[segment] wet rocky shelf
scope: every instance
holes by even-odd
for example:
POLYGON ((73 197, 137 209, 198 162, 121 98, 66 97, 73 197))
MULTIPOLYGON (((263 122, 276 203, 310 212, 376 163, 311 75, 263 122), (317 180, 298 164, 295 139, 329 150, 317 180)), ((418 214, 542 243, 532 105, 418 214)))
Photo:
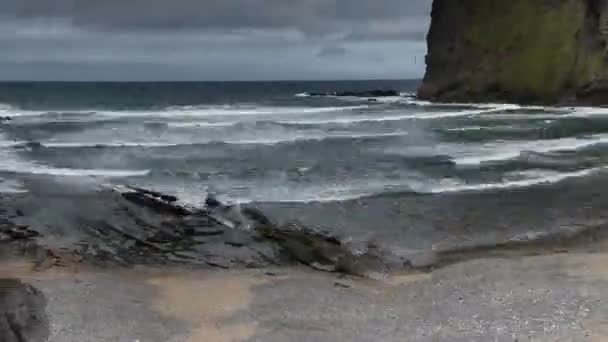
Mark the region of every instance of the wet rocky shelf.
POLYGON ((182 205, 177 197, 146 189, 134 187, 122 187, 116 189, 60 196, 42 206, 35 207, 36 196, 23 195, 11 199, 0 213, 0 253, 34 258, 39 269, 75 262, 104 266, 157 265, 167 264, 196 265, 217 268, 260 268, 301 264, 322 271, 372 277, 381 277, 392 272, 425 271, 472 259, 557 253, 578 248, 589 249, 606 238, 606 225, 604 221, 580 229, 537 237, 533 239, 516 239, 484 245, 463 246, 457 249, 435 250, 419 255, 398 255, 372 241, 353 242, 319 228, 298 223, 277 223, 255 207, 224 204, 213 197, 207 198, 205 205, 199 208, 182 205), (79 209, 73 210, 76 201, 79 209))

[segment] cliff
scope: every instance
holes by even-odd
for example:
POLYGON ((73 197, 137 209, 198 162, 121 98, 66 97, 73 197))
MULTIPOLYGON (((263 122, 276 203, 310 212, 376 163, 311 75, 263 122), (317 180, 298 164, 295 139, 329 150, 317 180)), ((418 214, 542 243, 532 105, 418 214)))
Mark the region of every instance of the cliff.
POLYGON ((467 102, 502 101, 525 103, 554 103, 607 104, 608 98, 608 0, 434 0, 432 12, 432 23, 427 39, 428 43, 427 70, 418 92, 419 97, 426 100, 467 102))

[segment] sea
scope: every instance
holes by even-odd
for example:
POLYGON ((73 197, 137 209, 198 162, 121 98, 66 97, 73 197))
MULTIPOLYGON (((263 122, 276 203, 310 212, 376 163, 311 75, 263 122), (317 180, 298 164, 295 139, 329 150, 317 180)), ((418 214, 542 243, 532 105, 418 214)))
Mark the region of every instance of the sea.
POLYGON ((425 247, 474 245, 533 238, 603 222, 608 161, 608 108, 527 106, 504 103, 432 103, 415 99, 418 80, 389 81, 80 83, 0 83, 0 195, 31 192, 27 180, 33 177, 100 188, 130 185, 175 195, 186 205, 201 206, 209 193, 230 204, 255 204, 277 218, 304 221, 353 238, 381 240, 394 248, 417 249, 425 247), (395 90, 398 95, 378 97, 332 95, 341 92, 358 92, 373 90, 395 90))

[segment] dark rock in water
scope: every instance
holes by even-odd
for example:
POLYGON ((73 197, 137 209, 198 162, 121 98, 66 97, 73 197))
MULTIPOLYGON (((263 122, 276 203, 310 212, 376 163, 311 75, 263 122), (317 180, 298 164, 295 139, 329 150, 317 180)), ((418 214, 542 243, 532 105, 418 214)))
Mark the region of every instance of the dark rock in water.
POLYGON ((45 342, 49 337, 49 325, 45 310, 46 304, 46 300, 41 292, 29 285, 15 279, 0 279, 0 341, 5 342, 45 342))
POLYGON ((24 145, 25 148, 33 150, 39 150, 45 148, 45 146, 39 142, 29 142, 24 145))
POLYGON ((381 250, 375 246, 371 245, 366 246, 364 250, 358 250, 341 242, 338 238, 326 232, 292 224, 280 227, 276 226, 260 226, 256 228, 259 233, 266 238, 275 242, 287 257, 321 271, 332 272, 339 272, 349 274, 374 277, 385 274, 392 269, 402 269, 409 266, 406 262, 390 257, 390 253, 381 250))
POLYGON ((222 203, 215 198, 214 196, 210 195, 208 195, 206 199, 205 204, 208 208, 216 208, 222 206, 222 203))
MULTIPOLYGON (((341 272, 350 274, 365 275, 369 273, 384 273, 390 266, 386 264, 384 252, 372 246, 366 246, 365 251, 358 251, 342 243, 340 239, 326 232, 297 225, 277 226, 260 210, 250 207, 241 208, 237 205, 226 205, 209 195, 205 210, 191 211, 178 215, 172 225, 179 227, 174 233, 157 232, 144 240, 144 243, 161 243, 165 246, 170 246, 179 240, 186 241, 188 236, 212 238, 222 236, 223 245, 256 252, 255 244, 260 243, 272 246, 281 253, 271 257, 274 263, 279 263, 283 260, 298 262, 319 270, 333 272, 341 272)), ((136 192, 122 194, 134 203, 159 213, 175 214, 173 207, 166 208, 166 204, 160 196, 150 196, 151 191, 136 188, 136 192), (138 200, 133 201, 131 196, 138 200)), ((251 262, 245 261, 244 265, 251 266, 251 262)), ((152 246, 154 248, 158 248, 157 244, 152 246)), ((263 257, 268 261, 268 256, 263 257)))
POLYGON ((7 116, 0 116, 0 122, 11 121, 12 119, 11 117, 7 116))
POLYGON ((400 93, 394 90, 371 90, 369 91, 348 91, 344 92, 324 93, 311 93, 310 96, 327 96, 348 97, 367 97, 371 98, 376 97, 387 97, 400 96, 400 93))
POLYGON ((170 195, 168 195, 158 192, 144 189, 136 187, 128 187, 131 189, 137 192, 144 194, 161 199, 162 200, 171 203, 177 202, 178 198, 174 196, 170 195))
POLYGON ((37 231, 32 230, 25 226, 7 225, 0 224, 0 242, 6 241, 23 240, 30 239, 36 237, 40 235, 37 231))
POLYGON ((253 208, 243 208, 242 211, 243 215, 250 219, 254 221, 256 225, 270 226, 273 225, 272 221, 261 211, 259 209, 253 208))
POLYGON ((544 1, 522 0, 509 1, 499 0, 471 0, 465 1, 433 0, 431 28, 427 37, 428 47, 426 74, 418 92, 418 97, 422 99, 449 102, 494 102, 603 104, 608 103, 608 60, 606 20, 608 13, 608 3, 603 0, 560 0, 544 1))
POLYGON ((321 230, 298 225, 277 225, 261 211, 255 208, 224 204, 210 196, 206 208, 186 208, 179 205, 173 198, 151 190, 129 187, 125 192, 106 191, 65 194, 65 190, 39 195, 34 193, 20 196, 15 204, 0 196, 0 208, 4 205, 28 208, 25 217, 7 217, 4 223, 0 209, 0 242, 25 243, 42 233, 41 237, 32 242, 44 249, 45 237, 53 237, 51 265, 68 262, 77 255, 79 262, 93 263, 100 266, 169 263, 184 263, 222 267, 263 267, 290 264, 297 262, 319 270, 360 275, 383 273, 392 267, 400 267, 398 263, 387 263, 389 254, 368 245, 358 249, 344 243, 339 238, 321 230), (21 226, 9 221, 15 219, 29 226, 21 226))
POLYGON ((129 201, 154 210, 160 213, 165 213, 180 216, 185 216, 193 214, 189 209, 172 203, 178 200, 175 197, 161 194, 156 192, 135 188, 134 191, 123 193, 122 196, 129 201))

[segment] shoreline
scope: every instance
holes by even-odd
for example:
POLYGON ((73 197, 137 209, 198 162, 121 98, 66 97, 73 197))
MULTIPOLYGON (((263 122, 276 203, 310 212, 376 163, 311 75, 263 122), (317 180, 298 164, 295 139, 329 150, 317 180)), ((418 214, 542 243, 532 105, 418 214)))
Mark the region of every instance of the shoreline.
POLYGON ((500 341, 516 336, 521 341, 602 341, 608 337, 608 304, 602 300, 608 293, 608 245, 596 253, 566 253, 536 256, 469 260, 427 273, 395 274, 382 281, 313 271, 302 267, 286 267, 245 270, 222 270, 196 269, 171 266, 158 267, 140 266, 128 269, 73 267, 53 267, 43 271, 32 271, 33 264, 22 259, 0 263, 3 277, 20 279, 40 290, 48 299, 46 311, 50 324, 50 341, 92 340, 97 341, 137 340, 144 341, 229 341, 340 340, 366 341, 375 336, 387 341, 409 340, 416 341, 484 341, 495 338, 500 341))

